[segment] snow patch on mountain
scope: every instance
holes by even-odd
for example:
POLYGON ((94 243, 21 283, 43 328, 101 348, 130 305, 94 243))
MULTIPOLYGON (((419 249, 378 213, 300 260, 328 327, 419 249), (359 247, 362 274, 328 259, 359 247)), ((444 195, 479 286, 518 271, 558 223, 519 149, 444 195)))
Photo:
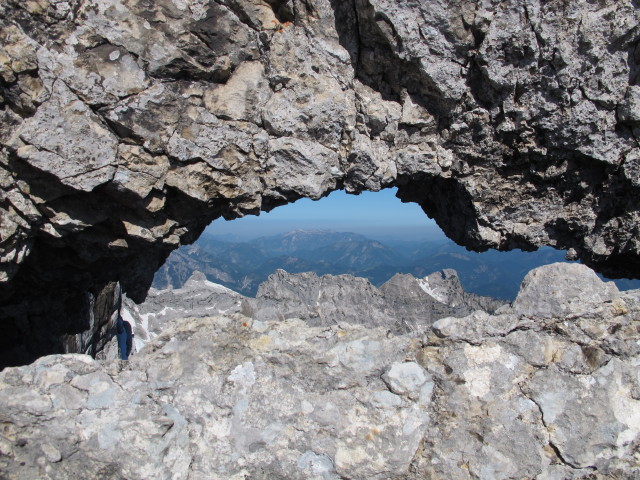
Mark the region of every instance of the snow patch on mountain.
POLYGON ((432 288, 429 283, 428 276, 417 280, 420 287, 424 292, 431 296, 439 302, 447 304, 448 302, 448 297, 446 293, 436 288, 436 289, 432 288))

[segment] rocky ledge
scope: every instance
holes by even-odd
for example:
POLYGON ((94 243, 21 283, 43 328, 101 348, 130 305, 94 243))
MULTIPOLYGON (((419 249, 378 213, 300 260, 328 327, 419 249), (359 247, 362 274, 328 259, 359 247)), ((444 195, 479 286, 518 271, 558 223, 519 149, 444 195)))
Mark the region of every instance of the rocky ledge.
POLYGON ((0 3, 0 288, 1 361, 25 362, 50 352, 95 352, 102 347, 90 339, 109 322, 117 282, 135 301, 143 300, 154 273, 173 248, 193 241, 212 220, 259 213, 304 197, 318 199, 339 188, 354 193, 396 186, 401 200, 416 202, 457 242, 474 249, 533 249, 544 244, 568 250, 570 255, 614 276, 640 276, 640 150, 637 145, 640 125, 640 11, 635 0, 575 2, 526 0, 401 2, 392 0, 6 0, 0 3))
POLYGON ((463 479, 635 479, 640 475, 638 448, 640 444, 640 291, 621 293, 610 283, 603 283, 586 266, 557 263, 529 272, 515 301, 492 315, 477 312, 462 318, 445 318, 422 330, 396 336, 385 328, 348 324, 314 327, 299 320, 261 321, 238 315, 175 320, 129 362, 102 362, 83 355, 46 356, 29 366, 6 369, 0 376, 0 476, 9 479, 41 479, 93 478, 218 479, 463 479))

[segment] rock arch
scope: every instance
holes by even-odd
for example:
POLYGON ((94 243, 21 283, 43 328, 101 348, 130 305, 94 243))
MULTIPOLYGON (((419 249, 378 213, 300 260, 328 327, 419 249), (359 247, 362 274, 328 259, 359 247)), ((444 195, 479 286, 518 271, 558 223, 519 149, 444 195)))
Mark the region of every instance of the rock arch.
POLYGON ((254 214, 306 197, 317 199, 338 188, 354 193, 397 185, 401 200, 418 202, 452 239, 472 249, 559 247, 609 275, 639 277, 640 100, 638 11, 631 1, 619 0, 610 5, 512 0, 493 7, 482 1, 397 2, 390 0, 223 0, 209 1, 79 0, 21 2, 10 0, 0 6, 1 143, 0 310, 6 356, 22 363, 46 352, 99 350, 100 331, 109 328, 120 285, 133 299, 142 300, 155 271, 174 247, 193 241, 214 218, 254 214))

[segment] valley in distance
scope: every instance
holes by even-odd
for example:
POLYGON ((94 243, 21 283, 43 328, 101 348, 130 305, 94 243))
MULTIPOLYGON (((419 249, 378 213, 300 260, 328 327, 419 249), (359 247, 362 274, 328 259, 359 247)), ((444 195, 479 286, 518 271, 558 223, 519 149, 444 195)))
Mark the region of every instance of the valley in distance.
MULTIPOLYGON (((471 252, 445 238, 432 238, 428 240, 408 240, 398 237, 388 236, 381 240, 356 233, 314 229, 310 230, 294 230, 286 233, 242 239, 228 235, 218 235, 205 231, 194 244, 184 246, 173 252, 154 278, 153 287, 157 289, 180 288, 196 270, 204 273, 207 279, 247 296, 255 296, 260 284, 279 268, 289 273, 313 272, 319 275, 333 275, 348 274, 366 279, 376 286, 381 285, 398 273, 410 274, 420 279, 436 271, 447 269, 455 269, 465 291, 510 302, 515 298, 523 278, 532 268, 556 262, 564 262, 564 252, 548 247, 532 252, 516 250, 508 252, 489 251, 483 253, 471 252)), ((640 280, 619 279, 614 281, 620 290, 640 288, 640 280)))

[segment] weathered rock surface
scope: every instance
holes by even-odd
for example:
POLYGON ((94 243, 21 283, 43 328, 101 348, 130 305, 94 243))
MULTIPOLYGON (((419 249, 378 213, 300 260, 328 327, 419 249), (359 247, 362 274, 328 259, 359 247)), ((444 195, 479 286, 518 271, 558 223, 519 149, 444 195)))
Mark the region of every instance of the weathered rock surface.
POLYGON ((162 290, 151 289, 145 302, 139 305, 124 297, 124 307, 121 313, 124 321, 130 322, 134 335, 134 342, 136 350, 140 349, 153 338, 157 336, 166 328, 168 323, 186 317, 197 318, 240 313, 245 297, 221 285, 209 282, 201 272, 195 272, 181 288, 162 290))
POLYGON ((582 285, 592 283, 588 268, 556 264, 531 272, 514 308, 506 307, 497 315, 475 313, 466 317, 441 319, 430 328, 404 335, 390 334, 386 328, 349 324, 313 327, 300 320, 259 321, 240 315, 175 320, 129 362, 101 362, 82 355, 48 356, 27 367, 9 368, 0 374, 0 474, 7 479, 85 478, 90 471, 96 478, 219 479, 487 479, 633 479, 640 475, 638 452, 640 439, 640 384, 637 373, 640 362, 640 290, 622 293, 605 284, 592 284, 607 296, 582 305, 575 302, 557 303, 537 317, 530 292, 555 291, 559 298, 573 299, 586 295, 582 285))
POLYGON ((461 317, 478 310, 492 313, 505 302, 499 300, 465 292, 455 271, 451 269, 446 269, 440 272, 435 272, 423 278, 417 278, 409 274, 397 274, 384 284, 380 288, 389 308, 400 322, 410 328, 416 324, 426 326, 438 319, 447 316, 461 317))
POLYGON ((378 289, 365 279, 346 275, 324 275, 320 277, 313 273, 292 274, 279 270, 260 286, 255 299, 248 299, 242 313, 256 319, 280 318, 298 318, 306 320, 313 325, 331 325, 343 322, 365 324, 373 327, 384 326, 398 333, 419 330, 446 316, 464 316, 478 309, 491 313, 504 303, 498 300, 464 292, 456 273, 452 270, 434 273, 422 279, 417 279, 411 275, 396 275, 378 289))
POLYGON ((5 0, 0 6, 0 268, 2 329, 13 332, 0 346, 3 350, 24 341, 20 331, 34 332, 50 322, 50 337, 22 347, 28 356, 67 349, 78 325, 88 323, 86 299, 98 297, 115 281, 137 302, 143 299, 156 269, 174 247, 192 241, 212 219, 253 214, 305 197, 316 199, 338 188, 355 193, 398 185, 401 200, 417 202, 454 240, 475 249, 532 249, 542 244, 571 249, 571 254, 605 272, 636 277, 640 274, 639 189, 639 11, 633 0, 605 2, 540 2, 536 0, 399 2, 388 0, 164 0, 153 2, 137 0, 5 0))
MULTIPOLYGON (((145 302, 137 306, 125 296, 122 318, 132 325, 137 350, 164 330, 168 323, 184 317, 197 318, 238 313, 260 321, 299 319, 312 326, 334 326, 346 323, 385 328, 396 333, 420 331, 437 320, 449 316, 464 316, 478 310, 491 314, 505 302, 464 292, 454 269, 436 272, 422 279, 417 279, 411 275, 398 275, 378 289, 365 279, 348 275, 324 275, 319 277, 314 273, 291 274, 279 269, 262 283, 255 298, 246 297, 220 285, 208 281, 202 273, 196 271, 180 289, 150 290, 145 302)), ((106 354, 106 358, 116 358, 116 348, 106 354)))

